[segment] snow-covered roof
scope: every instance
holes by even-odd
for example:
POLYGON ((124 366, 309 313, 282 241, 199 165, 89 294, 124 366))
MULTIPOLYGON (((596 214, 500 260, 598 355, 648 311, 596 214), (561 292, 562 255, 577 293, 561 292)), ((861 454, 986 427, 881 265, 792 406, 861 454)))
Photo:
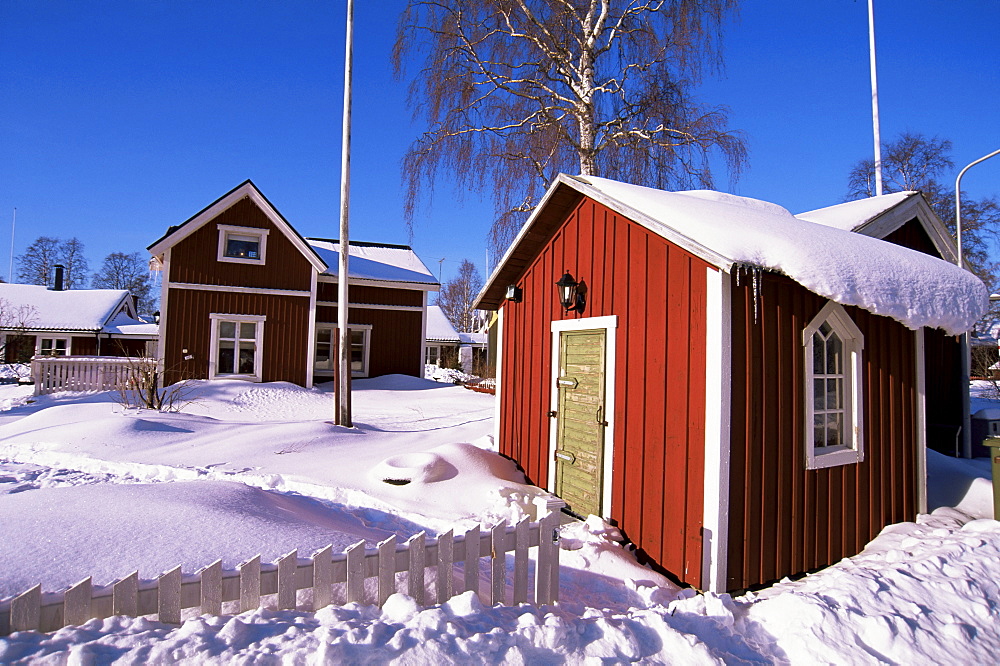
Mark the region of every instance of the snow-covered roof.
POLYGON ((446 316, 440 306, 434 305, 427 307, 427 319, 426 340, 436 342, 447 342, 458 343, 461 341, 460 336, 446 316))
POLYGON ((940 328, 953 335, 966 331, 985 313, 989 300, 985 286, 973 274, 932 256, 870 237, 799 219, 777 204, 713 191, 668 192, 595 177, 572 177, 561 174, 520 233, 479 296, 480 302, 505 282, 504 264, 510 257, 524 257, 523 244, 538 243, 538 238, 527 236, 535 219, 561 188, 570 188, 603 204, 725 271, 732 271, 735 266, 747 265, 780 272, 814 293, 841 304, 858 306, 875 314, 891 317, 913 330, 925 326, 940 328))
MULTIPOLYGON (((356 242, 352 241, 350 245, 349 274, 351 279, 370 280, 378 282, 403 282, 418 285, 425 285, 435 291, 439 283, 411 248, 407 246, 386 244, 356 242)), ((308 238, 308 243, 329 268, 322 274, 336 277, 338 272, 340 244, 337 240, 308 238)))
POLYGON ((159 330, 158 326, 159 325, 132 318, 125 313, 120 313, 103 327, 102 332, 116 335, 142 337, 157 337, 159 330))
POLYGON ((481 345, 486 345, 488 341, 488 333, 476 333, 460 332, 459 335, 462 344, 481 345))
POLYGON ((106 324, 117 315, 124 316, 120 323, 143 324, 128 316, 126 300, 129 295, 128 290, 102 289, 54 291, 44 286, 2 283, 0 287, 0 298, 5 302, 2 306, 12 312, 22 308, 32 309, 24 322, 16 321, 11 323, 33 330, 103 331, 106 324))
POLYGON ((905 191, 847 202, 796 215, 798 219, 848 231, 854 231, 862 226, 910 197, 919 196, 919 192, 905 191))

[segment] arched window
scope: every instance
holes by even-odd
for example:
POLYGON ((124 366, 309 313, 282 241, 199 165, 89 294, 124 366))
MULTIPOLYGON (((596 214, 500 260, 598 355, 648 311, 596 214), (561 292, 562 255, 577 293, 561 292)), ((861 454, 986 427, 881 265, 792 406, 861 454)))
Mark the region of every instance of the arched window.
POLYGON ((864 457, 862 423, 861 353, 864 345, 863 334, 841 305, 829 301, 804 330, 805 365, 806 449, 806 468, 814 469, 861 462, 864 457))

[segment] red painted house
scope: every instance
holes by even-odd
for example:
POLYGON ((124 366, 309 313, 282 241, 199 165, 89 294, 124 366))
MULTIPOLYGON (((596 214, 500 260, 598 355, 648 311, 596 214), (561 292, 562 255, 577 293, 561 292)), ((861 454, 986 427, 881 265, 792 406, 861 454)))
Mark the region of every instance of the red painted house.
POLYGON ((800 220, 773 204, 712 192, 668 193, 597 178, 559 176, 481 291, 476 308, 499 310, 497 440, 500 451, 516 460, 532 481, 558 494, 579 514, 597 514, 618 525, 644 556, 684 582, 715 591, 738 590, 827 565, 858 551, 887 524, 912 519, 925 503, 926 379, 924 345, 930 327, 954 334, 973 324, 987 304, 985 287, 969 273, 926 254, 869 237, 800 220), (576 286, 576 295, 560 296, 565 285, 576 286))
MULTIPOLYGON (((148 249, 162 272, 160 350, 168 384, 184 378, 286 381, 306 386, 334 377, 338 254, 342 247, 336 240, 303 238, 250 181, 246 181, 152 244, 148 249)), ((408 246, 351 242, 349 268, 349 320, 352 343, 352 374, 357 378, 397 373, 422 376, 428 292, 439 290, 438 282, 408 246)))

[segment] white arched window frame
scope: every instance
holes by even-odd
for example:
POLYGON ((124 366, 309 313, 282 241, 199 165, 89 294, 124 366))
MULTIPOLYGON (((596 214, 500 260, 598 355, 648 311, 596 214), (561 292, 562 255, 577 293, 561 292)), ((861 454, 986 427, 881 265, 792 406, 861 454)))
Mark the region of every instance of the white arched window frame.
POLYGON ((841 305, 829 301, 803 331, 805 379, 805 456, 807 469, 817 469, 862 462, 864 458, 861 364, 861 357, 864 346, 863 334, 841 305))

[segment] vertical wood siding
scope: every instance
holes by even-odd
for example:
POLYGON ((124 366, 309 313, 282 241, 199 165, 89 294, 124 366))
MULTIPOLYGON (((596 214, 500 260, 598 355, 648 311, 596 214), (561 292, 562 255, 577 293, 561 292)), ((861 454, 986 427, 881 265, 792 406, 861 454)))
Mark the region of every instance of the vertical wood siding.
POLYGON ((244 198, 176 244, 171 251, 170 282, 310 291, 312 265, 292 243, 249 198, 244 198), (219 235, 218 224, 269 229, 264 266, 242 263, 218 262, 219 235))
MULTIPOLYGON (((373 377, 388 374, 404 374, 418 377, 423 375, 423 359, 421 355, 422 339, 422 313, 417 311, 387 310, 364 308, 348 308, 348 323, 371 325, 369 361, 369 376, 373 377)), ((335 307, 321 306, 317 308, 317 322, 337 324, 337 311, 335 307)))
POLYGON ((263 341, 262 382, 286 381, 302 385, 306 382, 306 368, 309 339, 309 297, 260 295, 172 288, 169 292, 168 315, 163 342, 167 384, 187 378, 207 378, 210 353, 211 328, 210 313, 219 313, 239 315, 265 315, 263 341), (192 359, 184 360, 183 348, 192 359))
MULTIPOLYGON (((361 285, 349 285, 349 302, 354 303, 411 306, 423 306, 423 291, 411 289, 399 289, 361 285)), ((337 283, 323 280, 318 283, 317 300, 336 303, 338 299, 337 283)))
POLYGON ((618 315, 615 386, 612 502, 610 517, 639 549, 640 557, 655 561, 683 581, 700 587, 704 466, 706 263, 592 200, 583 199, 526 269, 518 284, 523 290, 523 302, 505 305, 499 451, 519 462, 532 482, 545 487, 549 478, 550 406, 552 360, 550 322, 581 316, 575 313, 564 313, 557 299, 555 283, 567 269, 587 286, 587 305, 583 317, 618 315))
POLYGON ((741 589, 825 566, 858 552, 887 524, 914 519, 917 507, 915 334, 893 320, 855 308, 845 308, 864 334, 862 373, 865 460, 861 463, 817 470, 805 470, 804 371, 802 332, 826 301, 782 276, 763 274, 755 308, 752 284, 747 276, 732 284, 732 407, 729 552, 727 590, 741 589))
POLYGON ((921 252, 938 258, 942 258, 940 253, 934 245, 931 239, 923 227, 916 218, 904 224, 884 238, 885 241, 921 252))

